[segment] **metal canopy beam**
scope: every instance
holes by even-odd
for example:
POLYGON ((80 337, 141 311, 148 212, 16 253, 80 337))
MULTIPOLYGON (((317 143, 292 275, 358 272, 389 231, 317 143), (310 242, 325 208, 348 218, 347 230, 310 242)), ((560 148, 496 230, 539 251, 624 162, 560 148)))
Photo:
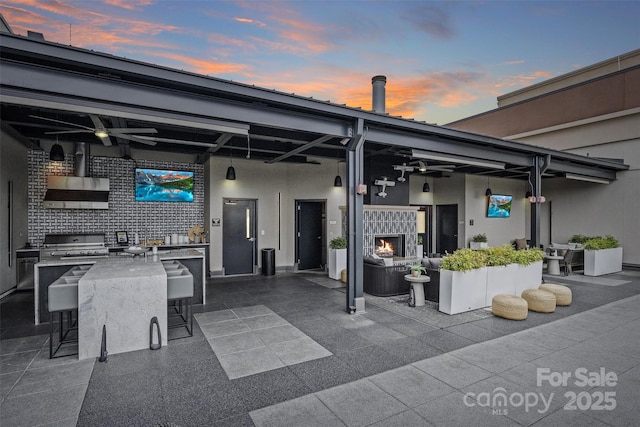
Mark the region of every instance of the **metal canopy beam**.
POLYGON ((115 111, 125 110, 134 99, 137 106, 152 111, 169 111, 176 114, 185 115, 191 120, 198 118, 210 119, 215 118, 221 121, 230 120, 229 129, 220 131, 232 133, 243 133, 238 128, 242 126, 248 128, 247 123, 273 127, 275 123, 280 129, 291 129, 339 137, 348 137, 349 126, 346 121, 324 118, 316 115, 290 111, 252 103, 243 104, 212 97, 208 97, 155 87, 135 84, 115 80, 101 79, 85 75, 52 70, 40 67, 3 61, 2 66, 2 92, 7 93, 10 89, 24 101, 16 100, 10 103, 22 105, 42 106, 40 104, 28 103, 29 100, 36 101, 47 99, 76 106, 75 112, 87 112, 78 108, 91 103, 97 108, 111 109, 111 113, 101 113, 116 115, 115 111), (100 102, 86 100, 86 94, 109 94, 108 101, 101 97, 100 102), (52 88, 56 89, 56 94, 52 94, 52 88), (14 83, 8 86, 6 82, 14 83))
POLYGON ((347 186, 348 190, 347 199, 347 271, 346 310, 350 313, 360 313, 365 311, 365 302, 363 292, 363 250, 364 246, 363 237, 364 218, 363 195, 357 193, 357 187, 364 181, 364 151, 363 120, 357 120, 355 124, 356 133, 347 147, 347 186))
POLYGON ((305 151, 313 147, 323 143, 333 138, 334 137, 329 135, 325 135, 316 139, 306 144, 298 147, 271 160, 265 163, 275 163, 305 151))

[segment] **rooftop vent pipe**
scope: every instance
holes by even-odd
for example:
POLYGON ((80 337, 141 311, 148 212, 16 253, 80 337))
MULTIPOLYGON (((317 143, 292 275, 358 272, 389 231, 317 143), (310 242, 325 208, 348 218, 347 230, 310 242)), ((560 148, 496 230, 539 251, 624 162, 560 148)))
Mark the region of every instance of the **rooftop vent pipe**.
POLYGON ((373 111, 380 113, 385 113, 386 110, 385 105, 385 94, 386 76, 382 75, 378 75, 373 77, 372 78, 372 103, 373 111))

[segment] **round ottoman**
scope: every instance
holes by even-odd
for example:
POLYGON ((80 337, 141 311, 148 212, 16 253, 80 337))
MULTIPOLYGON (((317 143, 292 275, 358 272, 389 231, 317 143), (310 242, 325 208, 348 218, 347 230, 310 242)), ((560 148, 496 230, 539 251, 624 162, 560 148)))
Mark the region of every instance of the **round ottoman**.
POLYGON ((528 304, 526 300, 515 295, 504 294, 500 294, 492 297, 492 303, 491 310, 493 314, 499 317, 514 320, 523 320, 527 318, 528 312, 528 304))
POLYGON ((554 312, 556 307, 556 298, 554 294, 545 290, 535 289, 526 289, 521 293, 522 298, 527 301, 529 310, 537 312, 548 313, 554 312))
POLYGON ((541 284, 538 289, 550 292, 554 294, 556 298, 556 306, 567 306, 571 304, 572 300, 572 293, 571 289, 566 286, 557 284, 552 284, 541 284))
POLYGON ((346 283, 347 281, 347 270, 345 269, 344 268, 341 272, 341 281, 342 283, 346 283))

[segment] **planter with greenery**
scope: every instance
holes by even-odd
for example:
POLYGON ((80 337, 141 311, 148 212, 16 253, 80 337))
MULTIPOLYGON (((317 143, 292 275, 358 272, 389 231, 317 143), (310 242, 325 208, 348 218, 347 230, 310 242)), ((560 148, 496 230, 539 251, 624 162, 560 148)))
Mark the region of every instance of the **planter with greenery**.
POLYGON ((619 246, 617 239, 610 235, 603 237, 593 237, 588 239, 584 244, 584 275, 589 276, 598 276, 622 271, 622 266, 623 248, 619 246))
POLYGON ((486 298, 486 285, 487 279, 486 256, 485 251, 479 251, 468 249, 459 249, 452 254, 446 255, 442 260, 440 272, 439 295, 439 311, 449 314, 455 314, 484 307, 486 298))
POLYGON ((538 288, 542 282, 543 261, 545 252, 537 248, 532 248, 528 249, 514 251, 513 257, 513 261, 516 265, 516 270, 515 295, 520 296, 525 289, 538 288))
POLYGON ((515 294, 515 285, 518 280, 517 273, 517 264, 514 263, 514 257, 516 252, 511 244, 505 244, 505 245, 493 247, 483 250, 487 256, 487 290, 485 300, 485 306, 490 306, 495 295, 502 294, 515 294))
POLYGON ((346 269, 347 259, 347 242, 346 237, 340 236, 331 240, 329 244, 328 262, 328 273, 329 277, 335 280, 341 280, 341 270, 346 269))
POLYGON ((424 266, 423 267, 421 263, 416 263, 418 264, 413 264, 409 266, 410 274, 416 277, 421 275, 422 273, 426 274, 426 270, 424 266))
POLYGON ((487 248, 488 244, 488 240, 486 234, 482 233, 475 235, 471 238, 470 247, 472 249, 476 249, 487 248))

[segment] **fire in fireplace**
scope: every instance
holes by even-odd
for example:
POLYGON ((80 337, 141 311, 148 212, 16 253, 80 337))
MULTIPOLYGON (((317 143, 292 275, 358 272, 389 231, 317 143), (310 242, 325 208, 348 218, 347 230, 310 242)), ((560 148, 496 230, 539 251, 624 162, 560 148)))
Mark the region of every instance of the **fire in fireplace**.
POLYGON ((404 235, 394 235, 392 236, 375 236, 375 251, 376 255, 383 257, 394 257, 392 256, 404 257, 404 235))

